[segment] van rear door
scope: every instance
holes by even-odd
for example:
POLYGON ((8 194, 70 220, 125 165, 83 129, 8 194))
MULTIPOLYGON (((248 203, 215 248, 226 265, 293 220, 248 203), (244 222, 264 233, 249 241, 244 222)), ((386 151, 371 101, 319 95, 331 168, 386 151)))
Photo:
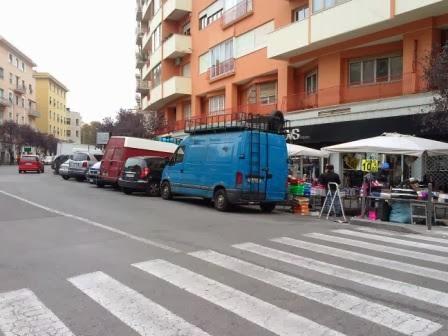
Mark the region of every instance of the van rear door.
POLYGON ((266 201, 281 201, 285 199, 287 190, 288 164, 287 162, 288 158, 286 145, 286 141, 282 135, 272 134, 268 134, 268 175, 266 187, 266 201))

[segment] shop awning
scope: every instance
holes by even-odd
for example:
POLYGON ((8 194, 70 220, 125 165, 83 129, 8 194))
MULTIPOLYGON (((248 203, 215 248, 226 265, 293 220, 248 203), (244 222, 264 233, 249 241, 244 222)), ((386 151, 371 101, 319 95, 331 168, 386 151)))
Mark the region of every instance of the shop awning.
POLYGON ((399 154, 419 157, 426 152, 430 155, 448 155, 448 143, 441 142, 413 136, 396 133, 385 133, 380 136, 354 141, 332 146, 322 148, 322 151, 333 153, 370 153, 393 154, 399 154))
POLYGON ((303 156, 316 157, 324 157, 328 156, 328 154, 321 151, 303 146, 291 144, 287 144, 288 156, 291 157, 303 156))

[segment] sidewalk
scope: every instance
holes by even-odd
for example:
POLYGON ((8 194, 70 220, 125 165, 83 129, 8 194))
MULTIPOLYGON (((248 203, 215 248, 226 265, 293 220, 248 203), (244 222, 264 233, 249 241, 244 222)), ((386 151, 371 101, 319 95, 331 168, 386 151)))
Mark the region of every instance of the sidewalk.
POLYGON ((448 227, 442 226, 433 226, 431 231, 427 230, 426 226, 422 225, 408 224, 402 224, 387 222, 379 221, 377 220, 375 221, 353 217, 349 220, 349 224, 361 226, 371 227, 393 231, 406 233, 423 234, 444 234, 448 235, 448 227))

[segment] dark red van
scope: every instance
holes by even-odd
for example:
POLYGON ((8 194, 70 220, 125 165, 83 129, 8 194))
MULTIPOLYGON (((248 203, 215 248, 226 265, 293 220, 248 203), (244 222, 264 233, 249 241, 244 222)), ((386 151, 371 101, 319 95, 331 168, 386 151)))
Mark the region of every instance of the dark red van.
POLYGON ((97 181, 97 186, 102 187, 105 185, 118 185, 118 180, 121 175, 123 166, 125 162, 129 157, 140 156, 154 156, 170 158, 177 148, 176 144, 139 138, 119 136, 112 136, 109 140, 105 150, 101 165, 100 174, 97 181))

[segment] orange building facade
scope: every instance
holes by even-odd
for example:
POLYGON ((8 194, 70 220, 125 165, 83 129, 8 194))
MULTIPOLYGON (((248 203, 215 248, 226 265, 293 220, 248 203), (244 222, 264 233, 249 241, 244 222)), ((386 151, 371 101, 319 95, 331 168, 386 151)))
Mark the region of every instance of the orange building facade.
POLYGON ((241 112, 268 114, 275 110, 282 110, 296 127, 329 123, 403 116, 427 112, 433 99, 424 77, 424 70, 430 54, 445 42, 448 25, 448 1, 444 0, 199 0, 145 0, 137 2, 137 66, 139 70, 137 89, 141 96, 142 110, 159 111, 164 117, 164 122, 158 133, 162 135, 182 136, 185 119, 241 112))

